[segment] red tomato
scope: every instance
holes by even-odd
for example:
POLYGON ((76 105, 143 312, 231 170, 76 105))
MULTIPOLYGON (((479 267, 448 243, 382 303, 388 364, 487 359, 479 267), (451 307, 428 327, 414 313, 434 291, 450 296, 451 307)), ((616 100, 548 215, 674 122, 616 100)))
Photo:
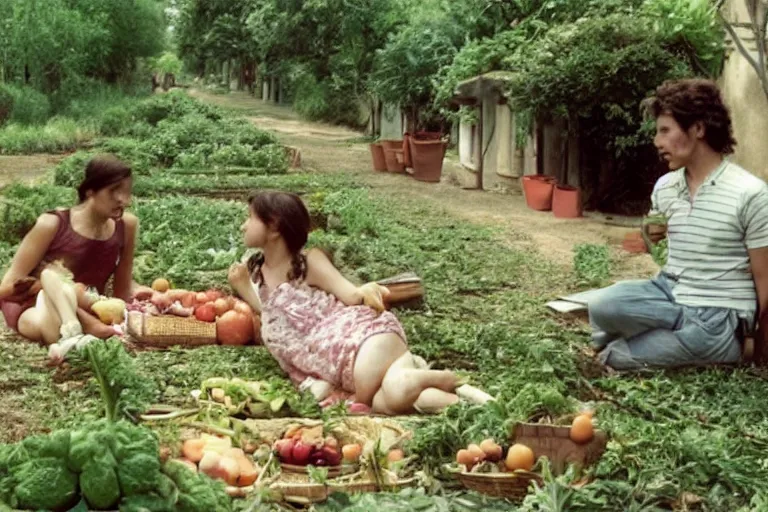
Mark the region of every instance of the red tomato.
POLYGON ((252 318, 236 311, 226 311, 221 317, 216 320, 217 339, 220 343, 226 345, 244 345, 253 339, 254 327, 252 318))
POLYGON ((209 302, 198 306, 195 310, 195 316, 198 320, 206 322, 214 322, 216 319, 216 315, 215 308, 213 303, 209 302))
POLYGON ((239 300, 235 302, 234 307, 233 309, 238 312, 248 315, 253 315, 253 311, 252 308, 245 302, 239 300))
POLYGON ((231 305, 229 301, 225 298, 219 298, 214 301, 214 304, 217 316, 221 316, 225 313, 231 309, 231 305))
POLYGON ((224 297, 224 294, 217 290, 211 289, 204 292, 207 296, 209 301, 213 302, 214 301, 220 298, 224 297))
POLYGON ((196 294, 193 292, 186 292, 181 298, 181 302, 182 306, 187 308, 190 307, 194 307, 196 304, 196 294))

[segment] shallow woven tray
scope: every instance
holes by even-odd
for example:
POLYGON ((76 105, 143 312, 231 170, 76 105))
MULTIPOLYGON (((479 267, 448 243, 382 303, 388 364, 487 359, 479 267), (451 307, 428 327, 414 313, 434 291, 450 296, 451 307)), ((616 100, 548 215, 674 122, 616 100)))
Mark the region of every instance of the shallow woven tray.
MULTIPOLYGON (((340 465, 338 466, 327 466, 328 471, 327 478, 334 478, 342 475, 354 473, 358 471, 358 465, 340 465)), ((281 468, 284 472, 300 474, 308 476, 307 466, 287 464, 281 463, 281 468)))
POLYGON ((518 471, 507 473, 474 473, 463 471, 455 474, 459 480, 466 488, 491 496, 504 498, 517 501, 522 501, 528 493, 529 488, 533 482, 537 482, 542 487, 543 481, 540 475, 532 472, 518 471))
POLYGON ((278 481, 270 486, 271 490, 279 492, 285 501, 305 504, 325 501, 333 492, 342 492, 352 494, 356 493, 385 491, 395 491, 408 486, 412 486, 416 482, 416 478, 400 479, 394 484, 379 487, 375 482, 367 480, 347 482, 336 482, 330 481, 325 484, 310 482, 296 482, 278 481))
POLYGON ((158 347, 166 347, 178 345, 185 346, 199 346, 217 344, 215 323, 204 322, 191 318, 185 318, 167 315, 159 316, 146 315, 139 312, 129 312, 128 316, 127 327, 128 334, 134 339, 137 345, 146 345, 158 347))

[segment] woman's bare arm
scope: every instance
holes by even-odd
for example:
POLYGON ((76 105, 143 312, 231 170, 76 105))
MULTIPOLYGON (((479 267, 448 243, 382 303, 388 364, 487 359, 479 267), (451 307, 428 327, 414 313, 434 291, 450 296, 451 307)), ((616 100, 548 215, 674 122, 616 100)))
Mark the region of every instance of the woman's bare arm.
POLYGON ((128 301, 139 289, 146 288, 139 285, 133 280, 133 265, 139 230, 139 222, 137 216, 126 212, 123 217, 125 228, 125 239, 119 263, 115 271, 113 292, 115 297, 128 301))
POLYGON ((53 239, 59 226, 59 217, 47 213, 40 216, 33 227, 24 238, 12 260, 9 268, 0 282, 0 300, 13 296, 14 283, 18 280, 29 276, 41 262, 53 239))
POLYGON ((362 304, 363 296, 360 289, 343 276, 324 253, 318 249, 310 249, 307 254, 307 275, 306 280, 309 285, 319 288, 334 295, 346 305, 358 305, 362 304))

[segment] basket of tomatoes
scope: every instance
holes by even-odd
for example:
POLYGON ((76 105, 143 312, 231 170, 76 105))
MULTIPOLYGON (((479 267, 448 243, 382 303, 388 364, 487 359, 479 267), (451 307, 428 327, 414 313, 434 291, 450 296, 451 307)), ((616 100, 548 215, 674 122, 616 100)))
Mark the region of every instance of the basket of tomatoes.
POLYGON ((151 295, 136 298, 126 306, 127 312, 127 332, 140 345, 163 347, 176 345, 193 346, 216 344, 243 345, 260 341, 260 318, 247 303, 219 290, 195 291, 171 288, 167 280, 161 278, 154 281, 152 287, 154 291, 151 295))

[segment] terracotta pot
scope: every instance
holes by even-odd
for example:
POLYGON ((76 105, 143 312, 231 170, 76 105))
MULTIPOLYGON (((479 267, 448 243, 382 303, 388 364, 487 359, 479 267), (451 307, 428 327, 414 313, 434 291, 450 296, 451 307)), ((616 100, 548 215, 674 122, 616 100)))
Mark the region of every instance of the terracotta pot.
POLYGON ((552 210, 555 217, 562 218, 576 218, 582 216, 581 194, 579 188, 565 185, 556 185, 554 191, 552 201, 552 210))
POLYGON ((373 143, 369 145, 372 157, 372 163, 374 171, 387 171, 386 163, 385 159, 384 150, 380 143, 373 143))
POLYGON ((381 140, 379 141, 385 151, 389 149, 392 150, 402 150, 403 143, 403 139, 392 140, 391 139, 387 140, 381 140))
POLYGON ((536 175, 525 175, 522 180, 523 186, 523 190, 527 206, 532 209, 539 211, 548 211, 552 209, 552 204, 553 192, 555 185, 555 180, 552 176, 536 175))
POLYGON ((405 133, 403 137, 403 143, 404 161, 406 168, 412 168, 413 166, 410 146, 410 142, 412 137, 409 133, 405 133))
POLYGON ((387 171, 395 173, 405 173, 405 166, 403 162, 403 154, 402 149, 384 149, 385 160, 386 164, 387 171))
POLYGON ((419 181, 432 182, 440 182, 443 163, 447 143, 441 140, 418 140, 413 137, 410 141, 411 156, 413 165, 413 172, 412 176, 419 181))
POLYGON ((647 253, 647 247, 640 232, 632 232, 625 235, 624 239, 622 243, 622 248, 626 251, 630 253, 647 253))
POLYGON ((414 133, 413 138, 417 140, 439 140, 442 138, 442 134, 443 133, 439 132, 420 131, 414 133))

